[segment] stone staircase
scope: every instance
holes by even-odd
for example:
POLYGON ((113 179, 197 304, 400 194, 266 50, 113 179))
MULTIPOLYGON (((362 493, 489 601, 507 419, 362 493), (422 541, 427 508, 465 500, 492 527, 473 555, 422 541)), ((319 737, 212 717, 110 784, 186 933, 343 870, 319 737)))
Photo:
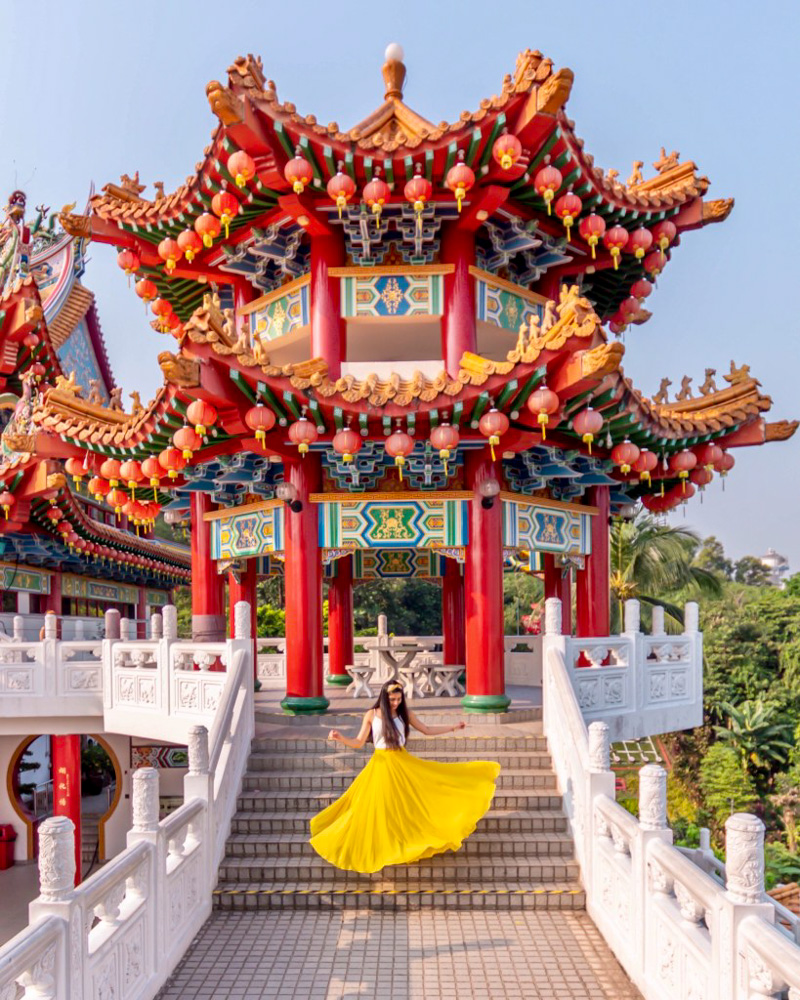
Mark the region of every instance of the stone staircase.
POLYGON ((339 796, 369 759, 370 750, 334 749, 325 739, 255 738, 214 899, 215 909, 331 908, 342 907, 400 910, 420 907, 582 909, 586 904, 572 843, 543 734, 505 736, 501 730, 496 736, 413 738, 409 749, 418 756, 445 761, 492 759, 503 765, 491 809, 460 851, 441 854, 412 865, 391 867, 371 876, 339 871, 319 857, 308 844, 310 817, 339 796))

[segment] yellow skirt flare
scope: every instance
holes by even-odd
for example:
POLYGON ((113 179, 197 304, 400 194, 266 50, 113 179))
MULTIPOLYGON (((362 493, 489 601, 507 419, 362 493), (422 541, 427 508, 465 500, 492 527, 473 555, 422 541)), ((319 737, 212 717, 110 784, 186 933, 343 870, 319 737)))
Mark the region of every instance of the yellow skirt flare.
POLYGON ((406 750, 375 749, 370 760, 343 795, 310 821, 311 845, 320 856, 339 869, 371 874, 387 866, 412 863, 448 850, 457 851, 488 809, 493 798, 500 765, 491 761, 439 762, 420 759, 406 750))

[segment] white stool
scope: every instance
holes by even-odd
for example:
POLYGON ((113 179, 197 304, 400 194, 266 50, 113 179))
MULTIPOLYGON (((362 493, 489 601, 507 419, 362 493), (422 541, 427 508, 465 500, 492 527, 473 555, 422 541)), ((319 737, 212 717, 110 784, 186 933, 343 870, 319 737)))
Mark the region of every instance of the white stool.
POLYGON ((439 665, 432 667, 430 677, 434 696, 451 696, 456 697, 464 693, 464 688, 458 679, 463 670, 463 666, 453 665, 439 665))
POLYGON ((354 665, 346 666, 346 671, 350 676, 354 682, 351 688, 351 696, 355 698, 360 697, 373 698, 373 693, 369 683, 375 670, 374 666, 366 664, 364 665, 354 665))

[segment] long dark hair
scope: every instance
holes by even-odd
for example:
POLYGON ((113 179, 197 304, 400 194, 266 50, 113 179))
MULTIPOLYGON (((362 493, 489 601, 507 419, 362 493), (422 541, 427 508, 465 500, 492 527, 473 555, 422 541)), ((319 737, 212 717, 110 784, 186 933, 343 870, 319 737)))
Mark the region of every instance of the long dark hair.
MULTIPOLYGON (((397 709, 397 716, 404 722, 404 733, 407 739, 409 731, 409 724, 408 711, 405 699, 404 690, 397 680, 390 680, 383 685, 377 699, 372 708, 380 710, 383 730, 383 734, 387 749, 400 749, 401 745, 397 728, 392 720, 392 711, 389 700, 389 693, 399 691, 401 695, 401 701, 397 709)), ((372 733, 371 728, 367 738, 367 742, 372 742, 372 733)))

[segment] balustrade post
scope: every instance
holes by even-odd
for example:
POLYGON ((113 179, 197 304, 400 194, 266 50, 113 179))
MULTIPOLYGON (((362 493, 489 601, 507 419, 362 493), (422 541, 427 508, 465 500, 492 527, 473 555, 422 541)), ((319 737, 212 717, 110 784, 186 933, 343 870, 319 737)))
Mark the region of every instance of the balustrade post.
POLYGON ((124 617, 120 619, 120 636, 121 640, 127 642, 136 640, 136 624, 134 620, 132 620, 124 617))
POLYGON ((654 636, 661 636, 665 635, 665 615, 664 608, 660 606, 653 606, 651 614, 652 614, 651 634, 654 636))
POLYGON ((668 824, 667 813, 667 772, 659 765, 650 763, 639 769, 639 797, 638 801, 639 823, 637 834, 631 844, 631 854, 633 898, 632 924, 635 936, 633 944, 636 950, 636 964, 639 969, 646 968, 648 951, 648 935, 656 932, 650 920, 651 897, 647 861, 649 844, 656 840, 671 846, 674 836, 668 824))
POLYGON ((177 608, 173 605, 166 605, 163 610, 162 617, 162 638, 169 641, 174 641, 178 639, 177 616, 177 608))
POLYGON ((162 637, 158 640, 157 653, 157 661, 160 680, 162 703, 166 707, 168 712, 172 710, 171 700, 172 696, 172 685, 170 681, 172 666, 170 659, 170 645, 178 639, 177 610, 174 605, 168 604, 162 609, 162 637))
POLYGON ((646 667, 646 661, 643 637, 641 633, 641 614, 639 601, 634 599, 627 599, 624 605, 624 618, 623 635, 628 639, 628 673, 631 686, 631 705, 635 712, 640 713, 645 711, 646 687, 645 671, 646 667))
POLYGON ((688 713, 682 728, 701 725, 703 717, 703 637, 699 624, 699 605, 695 602, 687 602, 684 609, 684 636, 690 647, 689 681, 693 695, 694 714, 688 713))
POLYGON ((154 641, 160 640, 163 636, 163 622, 161 613, 152 613, 150 621, 150 639, 154 641))
POLYGON ((588 886, 593 884, 594 870, 594 845, 596 838, 594 812, 594 803, 598 797, 607 797, 614 800, 615 790, 615 780, 611 767, 610 729, 606 722, 594 721, 588 727, 588 746, 589 768, 584 776, 585 790, 583 806, 576 798, 576 808, 583 808, 587 811, 582 824, 575 829, 582 830, 582 857, 581 861, 584 884, 588 886))
POLYGON ((102 641, 103 699, 104 708, 109 709, 113 707, 113 686, 114 646, 120 639, 120 612, 115 609, 110 609, 105 612, 104 619, 104 637, 102 641))
POLYGON ((24 641, 25 637, 25 633, 24 624, 25 620, 22 615, 15 615, 13 619, 13 639, 16 641, 24 641))
POLYGON ((120 628, 120 612, 115 609, 110 609, 105 612, 104 621, 105 619, 105 638, 109 640, 119 640, 121 635, 120 628))

